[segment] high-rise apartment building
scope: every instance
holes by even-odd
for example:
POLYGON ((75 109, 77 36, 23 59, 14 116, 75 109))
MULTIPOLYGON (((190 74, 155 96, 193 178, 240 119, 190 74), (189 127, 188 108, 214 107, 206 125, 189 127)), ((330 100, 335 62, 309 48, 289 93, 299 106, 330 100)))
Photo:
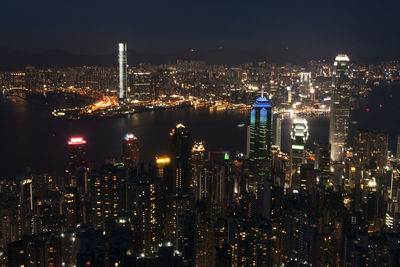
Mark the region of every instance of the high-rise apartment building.
POLYGON ((69 230, 74 229, 78 225, 80 216, 78 215, 80 214, 79 209, 79 197, 77 189, 74 187, 68 187, 63 197, 62 211, 64 219, 64 226, 65 230, 69 230))
POLYGON ((135 227, 134 228, 134 236, 138 239, 134 241, 135 247, 140 253, 149 254, 153 251, 160 242, 161 228, 161 214, 162 210, 159 204, 162 200, 162 179, 153 177, 151 174, 143 172, 133 176, 128 179, 127 192, 127 208, 132 215, 135 227))
POLYGON ((93 204, 93 210, 94 212, 92 220, 95 226, 101 228, 108 219, 115 218, 121 210, 125 209, 126 203, 126 169, 110 165, 102 167, 100 170, 92 171, 89 175, 90 189, 90 198, 93 204))

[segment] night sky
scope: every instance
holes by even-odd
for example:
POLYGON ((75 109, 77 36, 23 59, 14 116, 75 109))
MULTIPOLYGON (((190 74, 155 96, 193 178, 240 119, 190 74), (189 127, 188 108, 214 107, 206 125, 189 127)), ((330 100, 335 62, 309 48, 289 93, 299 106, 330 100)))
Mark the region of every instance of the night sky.
POLYGON ((0 26, 1 32, 0 47, 21 49, 27 51, 41 51, 51 49, 58 49, 76 53, 97 54, 114 52, 116 42, 123 41, 128 42, 129 48, 136 51, 150 51, 168 53, 194 48, 199 49, 217 49, 218 47, 249 50, 256 49, 262 50, 289 49, 308 57, 329 57, 342 51, 357 57, 391 57, 398 58, 400 54, 400 29, 399 25, 400 1, 377 1, 367 0, 361 1, 323 0, 239 1, 231 0, 199 1, 195 0, 179 1, 143 1, 69 0, 36 1, 28 0, 7 0, 2 2, 0 10, 0 26))

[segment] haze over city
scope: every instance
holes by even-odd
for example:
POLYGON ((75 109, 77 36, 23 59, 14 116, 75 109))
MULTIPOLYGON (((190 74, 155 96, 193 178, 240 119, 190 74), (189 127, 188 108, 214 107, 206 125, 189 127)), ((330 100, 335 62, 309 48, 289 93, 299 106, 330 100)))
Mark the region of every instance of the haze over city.
POLYGON ((347 1, 341 0, 332 2, 320 1, 253 1, 249 2, 237 1, 121 1, 117 3, 105 0, 95 1, 73 1, 63 2, 43 0, 34 2, 24 0, 20 1, 8 1, 1 10, 0 27, 4 37, 0 42, 1 47, 31 52, 42 52, 48 50, 59 50, 86 55, 109 54, 114 52, 113 45, 117 42, 128 42, 132 51, 144 52, 171 53, 182 53, 192 48, 201 51, 224 49, 248 52, 255 49, 260 57, 273 55, 277 52, 287 51, 295 59, 300 58, 304 60, 333 57, 339 52, 351 53, 352 58, 380 59, 389 57, 396 58, 400 56, 397 44, 400 39, 397 24, 397 14, 400 4, 396 1, 347 1))

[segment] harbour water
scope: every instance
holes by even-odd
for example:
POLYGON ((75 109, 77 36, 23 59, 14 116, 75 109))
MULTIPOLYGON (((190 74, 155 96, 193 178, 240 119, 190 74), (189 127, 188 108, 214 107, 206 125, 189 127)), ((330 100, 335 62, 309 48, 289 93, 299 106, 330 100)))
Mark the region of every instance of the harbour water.
MULTIPOLYGON (((20 99, 13 101, 2 99, 0 103, 0 122, 2 126, 0 130, 0 178, 12 178, 22 174, 28 165, 34 172, 51 171, 62 173, 66 165, 67 157, 67 141, 69 137, 78 135, 86 138, 88 146, 88 157, 91 162, 102 162, 107 159, 119 159, 121 155, 122 137, 129 132, 133 133, 140 139, 140 155, 141 161, 150 161, 157 155, 167 154, 169 149, 169 131, 178 123, 183 123, 189 128, 192 140, 205 141, 207 150, 228 150, 232 153, 240 152, 244 153, 246 148, 246 127, 238 127, 239 124, 248 123, 249 114, 237 111, 215 111, 211 112, 206 108, 186 108, 171 110, 143 112, 120 118, 89 120, 76 120, 72 121, 56 119, 50 115, 52 108, 20 99)), ((389 149, 395 152, 396 140, 400 126, 400 107, 396 103, 400 98, 400 88, 395 87, 375 89, 368 104, 368 112, 363 108, 352 113, 351 120, 357 122, 350 125, 350 140, 355 128, 374 130, 387 131, 390 135, 389 149)), ((309 122, 310 135, 309 144, 314 142, 327 143, 329 134, 329 118, 311 118, 309 122)), ((282 126, 282 150, 287 151, 289 147, 290 120, 284 120, 282 126)))

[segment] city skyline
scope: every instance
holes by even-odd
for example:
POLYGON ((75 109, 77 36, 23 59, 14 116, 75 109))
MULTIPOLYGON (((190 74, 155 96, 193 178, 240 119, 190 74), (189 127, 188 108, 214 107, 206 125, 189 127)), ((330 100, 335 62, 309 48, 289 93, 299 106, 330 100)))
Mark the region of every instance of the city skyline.
MULTIPOLYGON (((331 100, 330 92, 335 91, 325 87, 335 86, 331 79, 325 84, 324 79, 330 79, 335 70, 335 66, 334 61, 310 61, 303 65, 282 65, 265 62, 255 62, 233 66, 219 65, 210 65, 202 61, 194 61, 178 60, 174 63, 163 65, 131 65, 127 67, 129 84, 127 101, 137 106, 138 110, 132 109, 128 105, 120 111, 124 114, 132 114, 145 111, 147 107, 141 107, 138 99, 145 100, 157 98, 157 94, 171 94, 172 90, 178 90, 174 97, 182 98, 173 102, 164 97, 153 102, 157 108, 170 108, 181 105, 210 105, 199 98, 204 92, 204 86, 209 83, 218 82, 218 75, 214 78, 212 74, 216 72, 223 72, 227 83, 234 87, 238 86, 235 79, 241 79, 239 87, 231 89, 234 96, 239 88, 250 93, 250 98, 237 95, 249 106, 257 98, 255 94, 261 94, 260 88, 265 86, 267 91, 277 91, 278 98, 274 97, 273 102, 288 112, 292 112, 283 105, 292 104, 299 104, 298 100, 303 98, 302 94, 307 93, 312 101, 320 104, 308 111, 307 104, 299 109, 306 113, 312 111, 315 115, 319 112, 328 114, 331 100), (275 79, 284 79, 287 74, 298 78, 273 84, 267 74, 275 69, 280 69, 275 79), (199 83, 199 79, 193 83, 191 75, 186 77, 186 73, 194 72, 198 75, 208 71, 210 80, 199 83), (164 70, 170 72, 161 84, 155 84, 152 80, 164 70), (180 84, 195 88, 196 84, 201 85, 203 89, 185 92, 187 88, 180 88, 180 84), (185 104, 184 96, 178 94, 188 94, 193 94, 191 100, 185 104), (301 88, 308 88, 314 79, 322 79, 307 91, 301 88), (169 79, 174 83, 170 89, 166 90, 163 86, 170 86, 169 79), (300 86, 300 91, 290 89, 294 86, 300 86), (167 105, 161 102, 168 100, 167 105), (178 77, 174 72, 178 70, 178 77)), ((79 94, 79 90, 90 98, 98 100, 92 104, 81 108, 82 115, 95 117, 109 107, 110 113, 102 114, 107 117, 117 115, 112 110, 119 102, 111 97, 119 90, 119 76, 117 67, 83 67, 42 69, 29 67, 20 72, 6 71, 0 72, 0 77, 3 83, 3 88, 9 88, 13 90, 28 90, 41 94, 63 92, 70 94, 79 94)), ((363 79, 370 80, 385 79, 389 82, 397 79, 397 62, 389 61, 374 65, 359 64, 351 62, 351 70, 354 76, 352 80, 363 79)), ((51 114, 56 117, 64 117, 66 112, 63 106, 59 110, 56 105, 51 114)), ((395 151, 394 141, 397 130, 391 130, 392 134, 389 141, 389 145, 392 151, 395 151)), ((276 119, 281 120, 282 114, 278 113, 273 122, 276 133, 281 131, 276 119)), ((250 106, 228 107, 230 100, 221 102, 223 108, 245 109, 250 106)), ((86 134, 91 131, 87 129, 77 131, 73 129, 70 134, 86 134)), ((115 148, 106 153, 108 158, 113 158, 116 154, 115 148)), ((280 146, 279 136, 274 132, 273 143, 280 146)), ((223 93, 227 86, 223 86, 213 92, 218 94, 223 93)), ((349 120, 343 124, 347 127, 355 122, 349 120)), ((286 152, 289 151, 286 145, 287 141, 283 140, 283 146, 286 152)), ((118 57, 114 54, 114 64, 118 65, 118 57)), ((246 152, 242 145, 235 147, 241 151, 246 152)), ((24 166, 36 166, 27 161, 24 166)), ((384 130, 387 126, 380 125, 378 129, 384 130)), ((71 111, 70 116, 81 116, 71 111)), ((375 107, 369 107, 365 110, 373 110, 375 107)), ((148 153, 145 157, 148 161, 150 157, 148 153)), ((114 48, 117 52, 118 47, 116 43, 114 48)), ((190 123, 186 120, 182 120, 186 124, 190 123)), ((128 127, 125 131, 133 131, 128 127)), ((56 169, 60 169, 60 164, 58 164, 56 169)), ((388 100, 381 99, 382 103, 388 100)), ((383 111, 388 110, 386 105, 383 111)), ((276 94, 269 92, 270 96, 276 94)), ((219 109, 217 105, 212 108, 219 109)), ((374 123, 380 124, 381 120, 374 123)), ((328 142, 321 138, 322 142, 328 142)), ((165 153, 165 147, 161 150, 165 153)), ((378 109, 382 111, 382 106, 378 109)), ((98 155, 95 160, 99 160, 98 155)))
POLYGON ((397 103, 400 80, 400 62, 391 61, 373 65, 354 64, 347 55, 340 54, 328 62, 319 60, 310 61, 303 65, 280 65, 262 61, 232 66, 207 64, 203 61, 183 60, 161 65, 129 65, 125 54, 126 44, 121 43, 114 48, 120 52, 113 60, 119 67, 26 68, 20 71, 0 71, 1 100, 0 117, 7 125, 1 133, 2 156, 0 174, 0 191, 2 199, 0 233, 0 264, 11 266, 34 264, 38 266, 158 266, 241 266, 290 266, 294 264, 308 266, 370 266, 374 262, 392 267, 400 265, 400 217, 398 200, 400 192, 400 161, 389 148, 395 148, 393 140, 400 134, 392 112, 399 109, 397 103), (14 172, 4 176, 4 171, 14 172))
POLYGON ((91 266, 136 267, 227 267, 328 266, 335 267, 400 266, 400 51, 397 47, 400 40, 397 17, 400 4, 393 1, 299 1, 291 0, 270 2, 216 1, 72 1, 66 2, 21 0, 0 10, 0 29, 5 37, 0 42, 0 217, 0 267, 77 267, 91 266))

